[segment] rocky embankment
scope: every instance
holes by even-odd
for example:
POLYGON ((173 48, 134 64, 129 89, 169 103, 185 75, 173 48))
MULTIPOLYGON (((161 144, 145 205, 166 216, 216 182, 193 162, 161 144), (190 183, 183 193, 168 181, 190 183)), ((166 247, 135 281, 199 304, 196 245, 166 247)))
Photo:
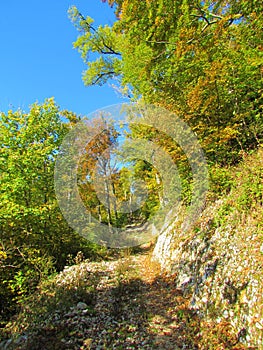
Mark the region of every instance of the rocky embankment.
POLYGON ((263 247, 262 234, 257 228, 257 222, 262 216, 262 211, 244 216, 242 223, 238 212, 233 211, 227 217, 224 213, 226 202, 220 200, 206 209, 196 226, 190 233, 178 234, 178 229, 176 221, 160 235, 154 250, 154 258, 161 263, 162 269, 176 275, 175 286, 182 290, 184 296, 189 298, 191 310, 195 310, 200 318, 207 321, 211 320, 219 325, 224 323, 231 324, 238 340, 248 346, 263 350, 263 284, 262 280, 263 266, 263 247))

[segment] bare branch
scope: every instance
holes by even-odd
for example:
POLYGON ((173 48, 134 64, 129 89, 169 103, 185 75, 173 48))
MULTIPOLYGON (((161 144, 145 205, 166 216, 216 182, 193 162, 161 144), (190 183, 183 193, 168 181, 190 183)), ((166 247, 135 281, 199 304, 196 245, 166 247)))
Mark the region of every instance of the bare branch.
POLYGON ((0 265, 0 268, 4 269, 7 268, 19 268, 20 266, 19 264, 18 266, 12 265, 0 265))
POLYGON ((92 85, 96 85, 103 77, 108 76, 114 75, 116 73, 113 71, 108 71, 110 72, 106 72, 98 74, 97 79, 96 77, 95 81, 92 82, 92 85))
POLYGON ((210 16, 214 18, 217 18, 221 20, 223 19, 223 17, 212 13, 210 11, 209 16, 210 16))

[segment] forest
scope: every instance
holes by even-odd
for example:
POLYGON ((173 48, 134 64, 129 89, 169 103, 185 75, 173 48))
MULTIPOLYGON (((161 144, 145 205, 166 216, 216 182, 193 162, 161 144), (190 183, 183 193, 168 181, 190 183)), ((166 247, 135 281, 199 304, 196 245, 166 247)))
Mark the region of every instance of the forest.
MULTIPOLYGON (((124 130, 127 140, 134 138, 142 140, 137 150, 142 153, 146 145, 156 145, 164 150, 176 166, 180 179, 180 208, 187 210, 196 196, 194 169, 182 143, 174 141, 167 130, 175 127, 177 118, 189 128, 196 139, 204 157, 209 184, 204 184, 206 194, 205 207, 209 207, 229 194, 235 187, 237 195, 235 203, 229 203, 221 210, 219 222, 212 224, 220 226, 234 207, 244 219, 253 209, 256 222, 253 233, 263 242, 263 174, 261 153, 263 142, 263 42, 262 38, 263 4, 258 0, 202 1, 190 0, 101 0, 115 12, 116 20, 112 26, 100 24, 74 6, 70 8, 68 15, 76 29, 76 38, 74 45, 86 65, 82 78, 85 85, 101 85, 110 83, 133 104, 141 106, 154 106, 155 117, 149 112, 147 124, 133 124, 129 130, 124 130), (155 125, 164 125, 162 132, 155 125), (241 165, 246 163, 246 171, 241 165)), ((79 259, 98 263, 128 254, 126 248, 104 243, 95 226, 90 226, 87 236, 80 235, 65 219, 58 200, 54 178, 57 160, 63 152, 61 146, 66 137, 82 120, 73 112, 60 109, 52 97, 41 104, 33 103, 28 112, 10 110, 8 113, 0 112, 0 167, 1 171, 0 212, 0 326, 4 335, 6 326, 24 310, 38 288, 62 271, 67 266, 77 264, 79 259)), ((122 145, 122 151, 116 154, 113 148, 121 143, 120 132, 105 115, 87 123, 88 131, 94 136, 85 146, 78 163, 76 178, 79 194, 92 219, 107 228, 110 235, 114 235, 114 228, 124 228, 142 227, 158 213, 163 217, 174 198, 176 179, 169 175, 169 185, 174 189, 165 197, 163 175, 148 155, 141 159, 131 152, 128 141, 122 145), (143 189, 134 187, 134 181, 143 180, 147 198, 142 201, 143 189), (130 155, 128 163, 120 168, 121 158, 130 155), (98 183, 96 171, 108 179, 98 183), (142 206, 132 205, 134 197, 142 206)), ((140 244, 130 242, 129 254, 136 252, 140 244)), ((63 195, 67 198, 69 188, 63 186, 63 195)), ((150 349, 155 347, 123 347, 119 349, 134 348, 150 349)), ((244 349, 229 345, 224 349, 244 349)), ((193 232, 200 232, 199 226, 194 226, 193 232)), ((221 349, 217 347, 199 347, 203 349, 221 349)), ((108 345, 99 349, 116 348, 108 345)), ((262 251, 258 258, 262 264, 262 251)), ((57 349, 71 348, 62 346, 57 349)))

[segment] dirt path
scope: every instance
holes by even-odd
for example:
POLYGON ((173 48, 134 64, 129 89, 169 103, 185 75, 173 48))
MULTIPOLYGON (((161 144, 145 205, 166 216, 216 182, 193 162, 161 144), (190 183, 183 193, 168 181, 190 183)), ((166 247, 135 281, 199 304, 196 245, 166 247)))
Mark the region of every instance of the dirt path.
POLYGON ((189 300, 182 295, 182 291, 175 288, 175 284, 174 282, 175 276, 167 276, 161 273, 158 265, 151 262, 149 256, 142 256, 135 262, 138 264, 140 273, 141 280, 145 283, 145 288, 142 294, 147 315, 148 321, 147 329, 152 341, 153 349, 197 349, 194 339, 198 330, 192 328, 190 324, 194 324, 195 316, 189 308, 189 300))
POLYGON ((35 314, 43 309, 43 304, 48 305, 48 313, 42 315, 33 316, 18 338, 0 349, 41 350, 71 349, 82 350, 87 349, 102 350, 121 349, 125 350, 134 349, 167 349, 171 350, 184 349, 246 349, 242 346, 231 344, 227 339, 225 343, 216 344, 217 333, 211 335, 211 342, 215 339, 215 346, 209 343, 205 346, 205 341, 199 337, 200 319, 189 309, 189 300, 182 295, 182 291, 175 288, 175 276, 167 276, 161 273, 158 265, 151 262, 149 254, 139 254, 112 261, 98 263, 86 262, 68 268, 57 277, 52 291, 41 292, 34 308, 35 314))
POLYGON ((112 263, 108 266, 111 271, 110 275, 106 274, 101 280, 97 288, 97 301, 95 307, 95 313, 100 315, 99 320, 96 324, 96 330, 88 339, 82 349, 169 349, 173 350, 180 349, 197 349, 193 336, 195 331, 190 328, 190 318, 193 325, 194 315, 188 308, 188 300, 182 296, 182 293, 174 287, 174 280, 173 276, 168 277, 161 275, 159 266, 151 262, 149 255, 138 255, 124 258, 117 262, 112 263))

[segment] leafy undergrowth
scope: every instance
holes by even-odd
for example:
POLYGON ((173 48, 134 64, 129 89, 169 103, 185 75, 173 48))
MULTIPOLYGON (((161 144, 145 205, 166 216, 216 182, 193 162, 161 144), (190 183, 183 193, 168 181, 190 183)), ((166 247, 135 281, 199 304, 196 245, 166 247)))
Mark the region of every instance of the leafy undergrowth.
POLYGON ((23 311, 5 330, 3 335, 8 339, 1 343, 0 348, 5 349, 35 350, 48 349, 156 349, 246 349, 244 345, 239 344, 232 332, 229 324, 225 323, 220 324, 206 323, 190 308, 188 298, 184 297, 182 291, 175 287, 175 276, 169 276, 161 273, 159 265, 152 262, 149 254, 143 254, 127 255, 114 261, 96 263, 85 262, 66 268, 63 272, 39 287, 38 293, 25 303, 23 311))

